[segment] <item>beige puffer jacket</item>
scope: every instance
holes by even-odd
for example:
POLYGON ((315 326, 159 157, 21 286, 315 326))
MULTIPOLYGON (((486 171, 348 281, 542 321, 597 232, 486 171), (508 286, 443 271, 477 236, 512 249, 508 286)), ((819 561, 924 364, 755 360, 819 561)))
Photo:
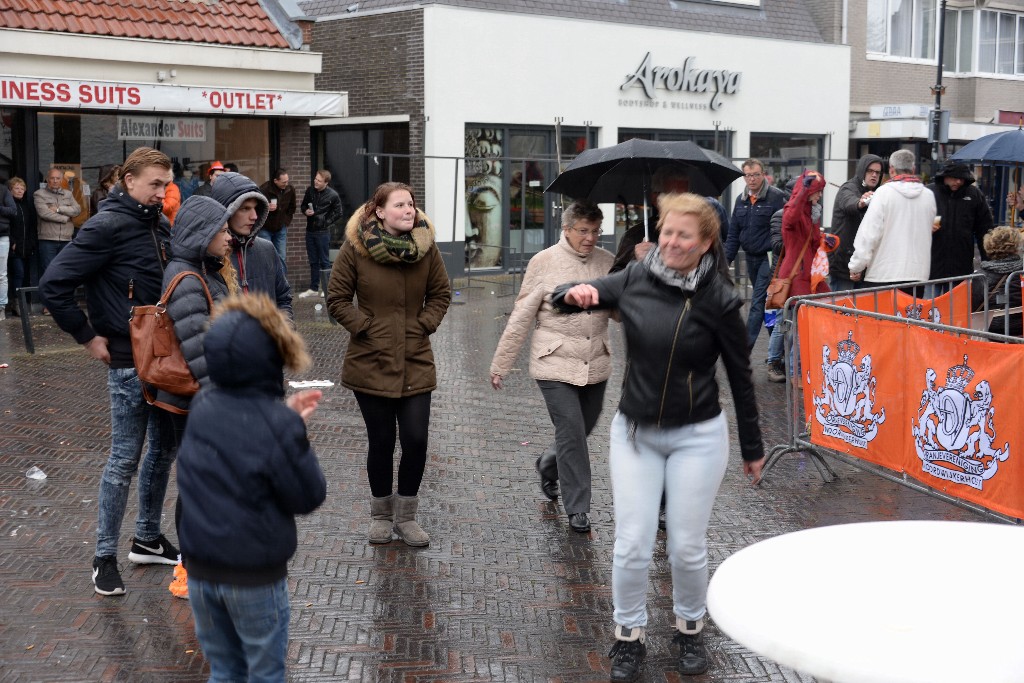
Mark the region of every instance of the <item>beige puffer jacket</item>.
POLYGON ((508 375, 529 332, 533 328, 529 372, 532 379, 559 381, 578 386, 599 383, 608 379, 611 372, 611 353, 608 336, 608 322, 611 312, 607 310, 586 311, 574 314, 559 314, 554 311, 548 296, 556 286, 564 283, 587 281, 607 274, 614 260, 613 253, 597 247, 590 255, 582 255, 571 247, 563 233, 558 243, 536 254, 529 262, 520 292, 492 360, 490 372, 504 378, 508 375))
POLYGON ((34 204, 38 217, 38 239, 54 241, 70 241, 74 235, 75 226, 72 219, 80 214, 82 209, 70 190, 61 189, 55 193, 46 188, 41 188, 33 194, 34 204))

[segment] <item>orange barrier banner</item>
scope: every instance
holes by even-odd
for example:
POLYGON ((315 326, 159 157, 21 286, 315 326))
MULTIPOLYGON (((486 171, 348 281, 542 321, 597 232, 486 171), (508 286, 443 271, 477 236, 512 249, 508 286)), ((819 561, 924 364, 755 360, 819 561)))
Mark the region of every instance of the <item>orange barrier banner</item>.
POLYGON ((900 472, 942 492, 1012 517, 1024 517, 1024 463, 1012 457, 1019 444, 1024 444, 1024 427, 1016 391, 1024 382, 1024 346, 959 338, 929 329, 801 305, 798 314, 804 404, 813 443, 900 472))
MULTIPOLYGON (((960 327, 970 327, 971 317, 971 281, 964 281, 954 287, 948 292, 933 299, 927 299, 913 296, 897 289, 887 292, 860 294, 835 299, 835 305, 869 311, 960 327)), ((978 282, 972 286, 981 286, 978 282)))

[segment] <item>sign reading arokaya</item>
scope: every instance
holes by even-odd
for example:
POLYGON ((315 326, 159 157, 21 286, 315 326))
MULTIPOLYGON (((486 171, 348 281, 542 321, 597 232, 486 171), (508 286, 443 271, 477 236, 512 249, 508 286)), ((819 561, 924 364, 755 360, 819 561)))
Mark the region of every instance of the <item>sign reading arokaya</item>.
POLYGON ((648 52, 636 70, 627 76, 620 88, 622 90, 641 85, 646 97, 652 100, 656 98, 656 91, 659 87, 670 91, 700 93, 713 92, 709 105, 711 110, 718 110, 722 105, 722 94, 735 94, 739 89, 743 72, 731 72, 727 70, 706 70, 694 68, 695 57, 686 57, 681 67, 651 66, 651 53, 648 52))

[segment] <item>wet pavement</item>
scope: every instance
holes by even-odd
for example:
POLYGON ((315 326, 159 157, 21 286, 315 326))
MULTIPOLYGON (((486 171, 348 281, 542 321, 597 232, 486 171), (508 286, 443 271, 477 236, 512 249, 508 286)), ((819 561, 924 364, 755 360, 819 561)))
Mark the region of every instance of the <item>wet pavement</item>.
MULTIPOLYGON (((290 567, 292 610, 288 664, 290 681, 606 681, 612 639, 610 574, 614 524, 607 466, 607 436, 620 381, 622 343, 615 333, 616 373, 610 381, 606 408, 590 440, 594 474, 593 532, 573 534, 560 507, 541 496, 533 463, 553 434, 540 392, 527 375, 524 355, 500 393, 492 390, 487 379, 489 362, 513 300, 502 285, 462 288, 433 342, 439 366, 439 387, 433 398, 429 459, 421 493, 420 521, 432 537, 429 548, 368 544, 369 494, 364 471, 365 443, 362 422, 352 393, 339 386, 329 389, 308 430, 330 485, 327 500, 317 512, 299 520, 299 549, 290 567)), ((105 372, 45 317, 34 317, 37 354, 25 354, 18 320, 0 321, 0 381, 0 539, 0 683, 39 681, 205 681, 209 673, 193 632, 188 602, 170 596, 171 567, 133 565, 126 560, 136 509, 132 500, 122 532, 122 563, 127 595, 108 599, 93 593, 90 569, 94 548, 98 482, 110 444, 105 372), (39 482, 24 475, 34 465, 49 475, 39 482)), ((982 519, 977 515, 836 462, 839 480, 826 485, 803 455, 786 456, 759 489, 746 484, 735 445, 735 420, 730 402, 726 411, 732 426, 733 460, 716 503, 709 531, 711 570, 732 553, 761 539, 804 528, 847 522, 896 519, 982 519)), ((649 651, 642 681, 679 681, 672 644, 671 584, 660 534, 649 589, 649 651)), ((812 681, 751 653, 723 636, 711 621, 707 633, 711 670, 692 681, 812 681)), ((315 360, 315 368, 301 378, 338 380, 347 336, 307 299, 296 301, 298 322, 315 360)), ((763 334, 755 351, 755 377, 767 447, 785 441, 784 385, 767 383, 762 364, 768 339, 763 334)), ((176 492, 173 476, 165 507, 165 529, 171 529, 176 492)))

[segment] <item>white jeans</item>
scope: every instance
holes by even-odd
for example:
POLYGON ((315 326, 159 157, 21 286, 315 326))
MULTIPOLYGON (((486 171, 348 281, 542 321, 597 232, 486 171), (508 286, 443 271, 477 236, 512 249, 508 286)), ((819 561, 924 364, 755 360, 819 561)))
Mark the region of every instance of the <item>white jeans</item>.
POLYGON ((10 248, 10 240, 9 236, 0 237, 0 307, 5 307, 8 303, 8 260, 10 248))
POLYGON ((614 622, 626 628, 645 627, 648 619, 646 604, 648 574, 657 532, 660 500, 664 490, 666 499, 667 551, 672 571, 674 615, 689 622, 701 619, 705 615, 708 578, 706 533, 713 505, 728 462, 728 427, 724 413, 704 422, 674 428, 638 427, 632 440, 628 433, 628 420, 617 412, 611 425, 610 466, 616 526, 613 561, 613 588, 614 622))

